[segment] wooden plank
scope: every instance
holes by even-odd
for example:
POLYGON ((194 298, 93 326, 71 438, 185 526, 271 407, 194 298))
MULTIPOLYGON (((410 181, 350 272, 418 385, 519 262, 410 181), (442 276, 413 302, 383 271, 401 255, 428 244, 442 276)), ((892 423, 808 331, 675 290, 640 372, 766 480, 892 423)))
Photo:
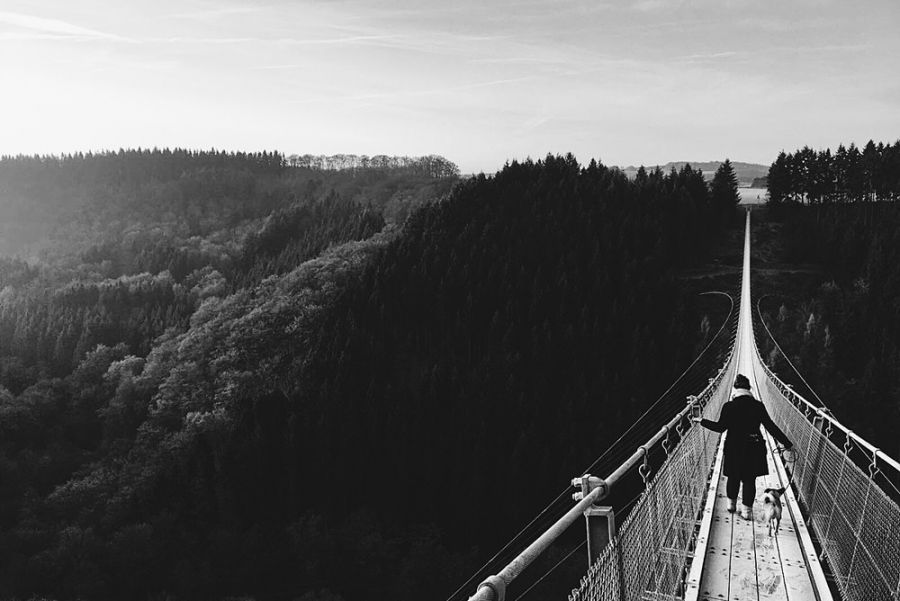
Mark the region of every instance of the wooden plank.
MULTIPOLYGON (((788 487, 782 499, 783 505, 782 524, 777 539, 788 599, 792 601, 832 601, 832 597, 804 520, 799 510, 799 506, 792 490, 788 487)), ((779 487, 787 485, 788 478, 780 459, 774 454, 775 442, 768 433, 764 433, 769 451, 768 456, 771 481, 779 487)))
MULTIPOLYGON (((757 479, 757 490, 755 507, 755 536, 757 567, 757 577, 759 589, 759 600, 764 601, 788 601, 788 596, 782 564, 780 550, 778 545, 779 535, 769 535, 768 524, 765 518, 764 506, 762 499, 766 488, 776 488, 780 487, 773 478, 774 470, 770 453, 768 455, 769 470, 770 474, 757 479)), ((782 523, 781 537, 785 535, 784 530, 785 523, 782 523)))
MULTIPOLYGON (((753 519, 745 520, 735 513, 734 524, 732 531, 731 566, 729 593, 729 599, 734 601, 758 600, 757 570, 754 531, 755 523, 753 519)), ((742 505, 739 497, 738 502, 738 510, 742 505)))
MULTIPOLYGON (((729 599, 729 590, 731 563, 731 546, 733 515, 727 512, 727 499, 725 491, 725 479, 720 470, 717 479, 711 482, 710 486, 715 489, 715 501, 713 507, 707 544, 706 551, 703 557, 703 571, 699 589, 699 601, 725 601, 729 599)), ((717 461, 721 463, 724 436, 722 437, 717 453, 717 461)), ((694 557, 699 560, 699 555, 694 557)))
MULTIPOLYGON (((708 488, 693 558, 687 577, 684 601, 698 601, 701 590, 700 585, 704 572, 711 528, 714 516, 718 486, 720 480, 723 454, 724 436, 720 436, 713 468, 708 488)), ((727 589, 724 594, 727 598, 727 589)))

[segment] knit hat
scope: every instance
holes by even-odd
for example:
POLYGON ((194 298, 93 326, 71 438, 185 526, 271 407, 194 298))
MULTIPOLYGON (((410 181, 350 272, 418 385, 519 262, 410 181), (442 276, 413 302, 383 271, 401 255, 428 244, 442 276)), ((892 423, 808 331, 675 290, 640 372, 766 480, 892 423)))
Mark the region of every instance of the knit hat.
POLYGON ((741 374, 738 374, 735 379, 733 385, 735 389, 744 389, 749 391, 751 388, 750 383, 747 377, 741 374))

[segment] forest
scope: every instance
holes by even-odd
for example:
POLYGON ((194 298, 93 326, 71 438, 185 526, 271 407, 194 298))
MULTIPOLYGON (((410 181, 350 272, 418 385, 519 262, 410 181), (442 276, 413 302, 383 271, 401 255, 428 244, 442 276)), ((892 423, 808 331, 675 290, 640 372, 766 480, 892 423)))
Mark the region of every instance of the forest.
POLYGON ((810 399, 821 398, 842 422, 893 457, 900 456, 895 427, 900 423, 900 296, 900 207, 896 201, 900 190, 900 142, 889 144, 869 142, 860 153, 852 143, 846 151, 841 145, 836 152, 799 150, 789 155, 780 154, 769 174, 769 218, 779 229, 781 262, 792 265, 813 265, 820 271, 813 277, 774 284, 762 281, 769 296, 761 299, 762 318, 788 357, 778 351, 766 335, 759 335, 762 350, 775 370, 810 399), (785 188, 791 191, 777 201, 779 181, 776 165, 797 164, 797 160, 806 165, 848 165, 829 172, 827 185, 822 185, 819 175, 795 179, 785 188), (804 377, 805 383, 788 364, 789 360, 804 377))
POLYGON ((634 179, 594 161, 582 166, 571 155, 509 163, 497 174, 460 180, 452 167, 417 169, 402 159, 370 169, 294 165, 282 155, 175 150, 133 150, 62 157, 8 157, 0 160, 0 198, 5 256, 0 265, 0 598, 217 599, 232 597, 317 600, 446 597, 576 472, 627 428, 708 343, 716 328, 676 272, 708 259, 714 241, 734 218, 737 182, 727 163, 708 184, 699 170, 639 170, 634 179), (518 503, 498 515, 495 503, 514 482, 524 482, 518 503))
POLYGON ((846 148, 842 143, 833 153, 830 148, 816 151, 807 146, 791 153, 781 152, 769 168, 767 182, 770 204, 801 202, 808 204, 826 204, 838 202, 863 202, 892 201, 900 197, 900 141, 886 144, 869 140, 861 150, 853 142, 846 148))

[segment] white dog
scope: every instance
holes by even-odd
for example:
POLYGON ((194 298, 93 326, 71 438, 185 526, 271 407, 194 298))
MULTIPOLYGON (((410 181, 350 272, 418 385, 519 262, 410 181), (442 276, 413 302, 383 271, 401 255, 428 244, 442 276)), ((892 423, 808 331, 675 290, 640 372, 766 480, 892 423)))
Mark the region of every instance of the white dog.
POLYGON ((781 497, 785 491, 784 487, 777 489, 767 488, 764 492, 763 499, 765 519, 769 527, 769 536, 772 536, 773 524, 776 536, 781 521, 782 509, 781 497))

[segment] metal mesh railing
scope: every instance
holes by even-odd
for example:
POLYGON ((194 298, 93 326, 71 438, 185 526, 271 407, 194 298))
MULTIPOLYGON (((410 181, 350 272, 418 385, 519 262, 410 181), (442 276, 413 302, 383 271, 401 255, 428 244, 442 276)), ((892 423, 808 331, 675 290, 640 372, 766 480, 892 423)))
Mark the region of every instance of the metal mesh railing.
MULTIPOLYGON (((792 476, 798 495, 842 598, 849 601, 897 601, 900 597, 900 507, 889 492, 891 484, 899 474, 881 474, 884 465, 870 448, 866 448, 850 433, 832 427, 831 420, 821 415, 763 366, 768 377, 760 379, 765 389, 762 396, 774 421, 779 424, 795 446, 797 457, 792 476)), ((885 466, 886 470, 894 471, 893 466, 885 466)))
MULTIPOLYGON (((621 601, 682 598, 686 574, 696 542, 696 534, 720 435, 700 427, 677 428, 680 440, 668 454, 655 476, 646 478, 646 488, 618 532, 593 564, 569 597, 569 601, 621 601)), ((705 416, 715 420, 728 397, 736 363, 733 355, 716 378, 698 397, 705 416)))

